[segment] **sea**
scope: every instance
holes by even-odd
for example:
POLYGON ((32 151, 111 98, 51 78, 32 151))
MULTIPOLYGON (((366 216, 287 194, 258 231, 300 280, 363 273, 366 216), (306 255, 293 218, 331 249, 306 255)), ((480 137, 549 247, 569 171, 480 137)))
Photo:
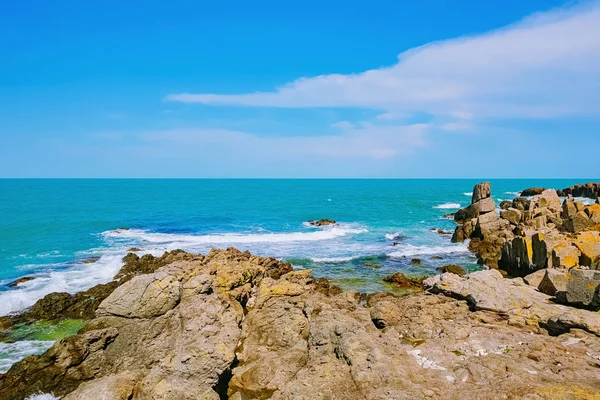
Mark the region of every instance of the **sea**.
MULTIPOLYGON (((80 179, 1 179, 0 184, 0 316, 21 311, 51 292, 76 292, 111 280, 122 265, 122 259, 133 246, 141 250, 136 253, 157 255, 176 249, 205 254, 212 248, 234 247, 264 256, 273 256, 289 262, 297 269, 311 269, 314 276, 328 278, 344 289, 368 293, 395 290, 382 279, 396 272, 419 276, 439 273, 436 268, 449 264, 459 264, 469 271, 483 268, 469 252, 465 243, 451 243, 449 232, 454 230, 455 223, 444 216, 470 204, 473 187, 481 179, 80 179), (322 218, 334 219, 337 225, 314 228, 307 221, 322 218), (8 285, 16 279, 25 276, 35 278, 13 288, 8 285)), ((0 343, 0 373, 27 355, 43 352, 68 331, 80 328, 78 321, 67 321, 58 326, 23 327, 9 340, 0 343)), ((587 181, 580 179, 556 180, 541 179, 511 180, 492 180, 492 194, 497 203, 515 198, 523 189, 531 187, 563 188, 587 181)))

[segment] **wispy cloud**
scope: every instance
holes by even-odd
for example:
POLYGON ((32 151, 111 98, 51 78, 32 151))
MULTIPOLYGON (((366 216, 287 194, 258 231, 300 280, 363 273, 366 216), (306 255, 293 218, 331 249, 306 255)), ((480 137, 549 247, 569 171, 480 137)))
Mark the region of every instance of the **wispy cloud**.
POLYGON ((428 145, 429 124, 421 124, 390 126, 375 125, 369 122, 363 122, 356 125, 339 125, 340 133, 331 135, 303 136, 262 136, 241 131, 218 129, 201 129, 167 130, 138 134, 142 144, 166 146, 170 146, 178 152, 189 151, 197 151, 225 154, 244 154, 250 151, 257 157, 285 158, 294 157, 317 157, 363 159, 383 159, 408 153, 428 145))
POLYGON ((391 120, 397 115, 425 112, 445 120, 445 130, 466 129, 472 125, 464 121, 480 118, 545 118, 574 115, 594 115, 600 113, 597 105, 600 101, 600 7, 598 1, 567 9, 560 9, 533 15, 513 25, 489 33, 432 43, 403 52, 394 66, 346 75, 334 74, 298 79, 272 91, 232 95, 183 93, 167 95, 166 100, 189 103, 297 108, 314 107, 357 107, 383 110, 379 120, 391 120))

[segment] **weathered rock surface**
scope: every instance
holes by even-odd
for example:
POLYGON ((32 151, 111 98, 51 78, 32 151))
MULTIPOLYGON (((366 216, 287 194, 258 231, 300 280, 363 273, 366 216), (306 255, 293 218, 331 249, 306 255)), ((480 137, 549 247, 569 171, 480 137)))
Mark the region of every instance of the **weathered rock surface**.
POLYGON ((12 288, 20 285, 26 282, 28 282, 35 279, 35 277, 30 276, 26 276, 17 279, 7 285, 7 286, 12 288))
POLYGON ((528 197, 538 195, 545 191, 547 189, 543 188, 530 188, 522 191, 521 194, 522 197, 528 197))
POLYGON ((232 249, 221 251, 214 250, 204 258, 180 260, 125 282, 101 303, 96 315, 78 335, 58 341, 45 355, 27 357, 0 378, 0 399, 23 399, 35 392, 53 393, 66 399, 323 399, 537 399, 596 398, 600 384, 600 314, 551 303, 549 297, 524 284, 521 279, 504 279, 497 270, 483 271, 461 277, 450 272, 424 281, 432 293, 397 297, 381 292, 362 298, 358 293, 337 291, 325 281, 313 279, 308 270, 284 272, 284 265, 232 249), (560 337, 547 336, 547 330, 560 337))
POLYGON ((320 219, 318 220, 310 220, 308 221, 309 225, 314 226, 320 227, 322 226, 335 225, 337 222, 335 220, 325 219, 320 219))
POLYGON ((386 282, 391 283, 399 287, 408 289, 413 288, 421 288, 423 279, 426 278, 410 278, 406 276, 400 272, 395 273, 395 274, 388 276, 383 279, 385 283, 386 282))
POLYGON ((585 197, 589 198, 596 199, 600 196, 600 182, 592 182, 585 184, 579 184, 559 191, 559 195, 565 197, 569 196, 576 197, 585 197))
POLYGON ((443 273, 453 273, 457 275, 462 276, 466 275, 466 271, 460 266, 455 264, 451 264, 449 265, 448 265, 437 268, 437 270, 442 272, 443 273))

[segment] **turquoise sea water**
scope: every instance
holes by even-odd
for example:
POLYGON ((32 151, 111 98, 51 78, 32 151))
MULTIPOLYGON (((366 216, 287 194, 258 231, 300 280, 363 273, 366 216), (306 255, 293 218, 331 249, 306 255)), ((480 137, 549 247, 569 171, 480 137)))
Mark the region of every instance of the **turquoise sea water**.
MULTIPOLYGON (((367 292, 392 289, 381 281, 387 275, 399 271, 414 275, 433 274, 436 267, 456 262, 470 269, 480 268, 463 244, 450 244, 450 236, 431 231, 432 227, 454 230, 454 223, 441 217, 469 204, 472 187, 480 180, 209 180, 0 180, 0 315, 22 310, 50 292, 59 291, 75 292, 111 279, 121 266, 121 259, 130 247, 140 247, 142 253, 160 254, 164 251, 180 248, 205 254, 213 247, 223 248, 232 246, 261 255, 278 257, 289 261, 298 268, 311 268, 315 276, 331 278, 342 287, 367 292), (305 221, 321 218, 336 219, 340 225, 313 229, 305 221), (35 276, 34 280, 10 289, 8 283, 21 276, 35 276), (421 265, 411 265, 411 258, 421 258, 421 265), (365 263, 380 265, 380 269, 366 268, 365 263), (92 257, 100 258, 95 263, 82 263, 92 257)), ((585 180, 492 180, 492 192, 496 200, 511 199, 524 188, 541 186, 563 188, 585 180)), ((10 350, 12 359, 22 354, 22 350, 0 348, 0 358, 10 350)), ((40 351, 45 345, 36 342, 30 352, 40 351)))

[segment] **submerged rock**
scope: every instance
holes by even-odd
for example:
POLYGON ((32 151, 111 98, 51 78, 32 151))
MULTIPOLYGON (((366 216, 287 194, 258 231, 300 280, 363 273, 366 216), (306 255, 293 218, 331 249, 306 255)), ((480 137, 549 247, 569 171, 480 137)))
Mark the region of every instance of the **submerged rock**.
POLYGON ((28 282, 35 279, 35 277, 30 276, 26 276, 17 279, 7 285, 9 287, 16 287, 26 282, 28 282))
POLYGON ((391 283, 400 288, 421 288, 424 277, 420 278, 410 278, 406 276, 400 272, 395 273, 395 274, 388 276, 383 279, 385 283, 386 282, 391 283))
POLYGON ((460 266, 458 265, 453 264, 444 266, 435 269, 444 273, 453 273, 457 275, 462 276, 466 275, 466 271, 460 266))

